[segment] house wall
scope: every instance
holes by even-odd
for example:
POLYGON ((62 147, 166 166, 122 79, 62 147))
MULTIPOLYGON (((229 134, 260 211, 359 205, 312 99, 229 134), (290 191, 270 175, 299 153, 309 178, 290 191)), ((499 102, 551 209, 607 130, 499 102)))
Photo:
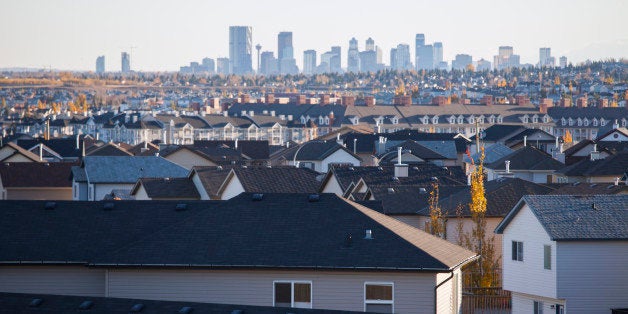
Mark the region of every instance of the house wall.
POLYGON ((453 276, 451 279, 447 280, 452 275, 449 273, 440 273, 436 275, 436 285, 443 283, 438 289, 437 308, 437 313, 458 313, 461 305, 462 292, 462 277, 461 272, 459 269, 453 272, 453 276))
POLYGON ((21 293, 52 294, 63 295, 94 296, 101 297, 105 296, 105 269, 92 269, 82 266, 2 266, 0 269, 0 292, 21 293))
POLYGON ((238 180, 237 175, 235 175, 226 183, 226 187, 225 187, 221 196, 221 200, 227 200, 232 198, 246 191, 244 189, 239 179, 238 180))
POLYGON ((511 314, 527 314, 534 313, 534 301, 542 302, 543 306, 543 313, 547 313, 552 314, 556 313, 556 308, 555 306, 559 304, 563 306, 565 310, 564 313, 572 313, 571 309, 564 307, 565 303, 564 300, 561 300, 536 296, 514 292, 511 293, 512 303, 511 314))
POLYGON ((186 149, 182 149, 164 158, 179 165, 189 170, 194 166, 216 166, 218 165, 186 149))
POLYGON ((505 290, 556 299, 556 271, 557 267, 556 260, 556 242, 552 241, 532 212, 527 205, 523 205, 519 212, 508 225, 503 233, 503 259, 502 263, 503 267, 503 286, 505 290), (523 242, 523 261, 512 261, 512 241, 518 241, 523 242), (544 269, 544 245, 551 245, 552 249, 551 264, 551 270, 544 269))
POLYGON ((133 188, 134 184, 125 184, 119 183, 121 184, 94 184, 94 190, 95 196, 94 200, 98 201, 103 199, 105 195, 110 193, 114 189, 125 189, 130 191, 133 188))
POLYGON ((201 183, 200 177, 196 173, 196 171, 192 177, 192 181, 195 186, 196 190, 198 191, 201 198, 201 200, 210 200, 210 197, 207 192, 203 186, 202 181, 201 183))
POLYGON ((424 223, 421 225, 423 217, 416 215, 388 215, 400 221, 413 227, 418 228, 425 231, 424 227, 424 223))
POLYGON ((628 258, 628 241, 606 241, 574 242, 560 241, 557 246, 557 276, 558 284, 557 289, 558 297, 565 300, 570 313, 588 313, 592 314, 601 313, 608 314, 611 308, 628 308, 628 268, 627 264, 628 258))
POLYGON ((136 192, 133 196, 134 196, 136 200, 151 200, 151 199, 148 195, 143 185, 140 185, 140 186, 136 192))
POLYGON ((333 193, 341 197, 343 197, 342 196, 344 192, 340 186, 337 179, 335 175, 332 175, 323 188, 322 193, 333 193))
POLYGON ((620 132, 619 132, 616 131, 599 140, 602 141, 613 141, 617 142, 624 141, 622 142, 628 141, 628 137, 623 134, 620 132), (615 136, 616 133, 617 135, 617 137, 613 137, 615 136))
POLYGON ((72 198, 74 200, 88 200, 88 184, 86 183, 73 181, 73 185, 72 198))
POLYGON ((2 161, 6 158, 12 155, 15 151, 12 147, 8 146, 3 146, 5 147, 0 148, 0 161, 2 161))
POLYGON ((338 150, 330 155, 326 158, 320 162, 315 162, 316 166, 316 171, 324 173, 328 172, 328 165, 331 163, 349 163, 355 166, 360 166, 360 161, 350 154, 342 149, 338 149, 338 150))
MULTIPOLYGON (((364 282, 394 282, 394 312, 399 313, 433 313, 433 290, 436 282, 434 273, 331 272, 325 271, 241 271, 211 270, 138 270, 110 269, 108 276, 109 297, 116 297, 169 300, 269 306, 273 306, 273 280, 303 280, 312 282, 312 308, 357 311, 364 311, 364 282)), ((442 295, 445 300, 450 298, 446 295, 442 295)), ((445 310, 438 313, 451 313, 445 310)))
POLYGON ((69 188, 6 188, 7 192, 6 199, 11 200, 72 200, 72 188, 68 187, 69 188))
POLYGON ((4 162, 32 162, 34 161, 30 159, 21 154, 16 154, 14 155, 9 157, 1 161, 4 162))

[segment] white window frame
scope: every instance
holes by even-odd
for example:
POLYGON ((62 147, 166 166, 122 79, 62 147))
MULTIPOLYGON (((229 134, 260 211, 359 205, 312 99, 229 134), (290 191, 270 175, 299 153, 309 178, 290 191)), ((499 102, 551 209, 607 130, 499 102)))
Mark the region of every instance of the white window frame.
POLYGON ((387 305, 390 304, 391 306, 391 313, 395 312, 394 306, 395 292, 394 282, 384 282, 372 281, 368 281, 364 283, 363 292, 363 296, 364 312, 366 312, 367 307, 367 303, 370 304, 383 304, 387 305), (366 296, 366 289, 367 285, 386 286, 391 286, 392 288, 392 300, 373 300, 367 301, 366 296))
POLYGON ((294 293, 294 284, 309 284, 310 286, 310 303, 309 307, 298 307, 301 308, 306 308, 312 309, 313 307, 313 285, 311 280, 274 280, 272 284, 273 285, 272 289, 272 293, 273 307, 275 307, 276 296, 275 295, 275 284, 278 283, 290 283, 291 285, 291 308, 295 308, 294 293))
POLYGON ((533 313, 536 314, 543 314, 543 307, 544 305, 542 301, 537 301, 535 300, 533 304, 533 313))
POLYGON ((543 244, 543 264, 544 270, 552 270, 552 246, 550 245, 545 244, 544 246, 543 244), (549 259, 549 266, 546 265, 546 260, 549 259), (547 251, 549 248, 549 252, 547 251))
POLYGON ((525 254, 524 253, 524 242, 522 241, 512 240, 511 243, 511 260, 514 261, 518 261, 523 262, 525 254), (516 252, 517 253, 516 256, 512 254, 512 245, 516 245, 514 244, 517 243, 516 252), (519 243, 521 247, 521 250, 519 250, 519 243))

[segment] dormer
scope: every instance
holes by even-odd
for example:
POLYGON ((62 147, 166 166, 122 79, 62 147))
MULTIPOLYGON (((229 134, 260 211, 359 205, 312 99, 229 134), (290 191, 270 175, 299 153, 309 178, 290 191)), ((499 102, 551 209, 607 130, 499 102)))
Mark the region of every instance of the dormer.
POLYGON ((464 116, 460 115, 457 117, 457 123, 459 124, 463 124, 464 122, 464 116))
POLYGON ((475 116, 471 115, 467 118, 468 123, 470 124, 474 124, 476 119, 475 116))
POLYGON ((497 116, 497 123, 499 124, 503 123, 503 117, 501 114, 497 116))
POLYGON ((590 122, 589 119, 585 118, 583 120, 583 125, 585 126, 589 126, 590 122))
POLYGON ((598 119, 597 118, 593 118, 592 121, 592 125, 596 127, 599 125, 598 119))
POLYGON ((429 124, 429 118, 426 114, 424 117, 423 115, 422 122, 424 124, 429 124))
POLYGON ((532 123, 538 123, 538 115, 534 114, 532 117, 532 123))
POLYGON ((399 118, 397 116, 393 116, 389 118, 391 122, 391 124, 396 125, 399 123, 399 118))
POLYGON ((568 124, 569 126, 573 126, 574 124, 574 120, 571 118, 568 119, 568 124))
POLYGON ((300 117, 301 124, 306 124, 306 122, 307 122, 305 117, 303 116, 300 117))
POLYGON ((551 119, 551 117, 550 116, 546 114, 546 115, 543 116, 543 123, 550 123, 551 119))
POLYGON ((432 117, 432 124, 438 124, 439 122, 439 116, 436 115, 432 117))
POLYGON ((451 124, 455 124, 456 122, 456 117, 453 115, 448 118, 448 122, 451 124))
POLYGON ((567 121, 563 116, 561 119, 561 123, 563 126, 567 125, 567 121))
POLYGON ((476 120, 477 120, 479 124, 484 124, 485 119, 484 115, 481 115, 477 117, 476 120))
POLYGON ((330 123, 330 118, 327 116, 325 116, 324 119, 324 123, 325 125, 329 125, 330 123))
POLYGON ((376 125, 380 125, 384 124, 384 118, 383 116, 379 116, 374 119, 376 125))
POLYGON ((621 126, 624 127, 628 126, 627 125, 627 120, 624 118, 622 118, 621 122, 621 126))
POLYGON ((522 117, 521 118, 522 122, 525 123, 529 123, 529 117, 527 114, 522 117))
POLYGON ((319 116, 318 119, 319 123, 317 124, 321 125, 325 125, 324 121, 325 123, 325 121, 323 117, 321 116, 319 116))
POLYGON ((578 118, 577 120, 577 124, 578 126, 582 126, 583 122, 581 118, 578 118))
POLYGON ((607 121, 605 119, 601 118, 600 119, 600 126, 604 127, 605 125, 606 127, 607 121))
POLYGON ((355 116, 354 116, 350 118, 350 122, 351 121, 353 125, 358 125, 359 123, 359 117, 355 116))
POLYGON ((490 124, 495 124, 496 120, 496 117, 494 115, 490 115, 488 119, 490 124))

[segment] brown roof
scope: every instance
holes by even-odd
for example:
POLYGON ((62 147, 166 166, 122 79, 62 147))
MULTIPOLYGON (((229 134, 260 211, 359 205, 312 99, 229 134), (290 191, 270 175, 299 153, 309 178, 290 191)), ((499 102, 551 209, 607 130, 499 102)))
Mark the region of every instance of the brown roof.
POLYGON ((213 199, 218 195, 218 191, 225 181, 230 173, 230 169, 226 169, 222 167, 211 166, 203 167, 199 166, 195 166, 190 174, 190 178, 194 172, 197 174, 200 180, 202 185, 209 197, 213 199))
POLYGON ((77 163, 60 162, 46 163, 18 162, 20 163, 4 163, 0 164, 0 176, 3 186, 15 188, 22 187, 71 187, 72 183, 70 179, 71 167, 77 165, 77 163))

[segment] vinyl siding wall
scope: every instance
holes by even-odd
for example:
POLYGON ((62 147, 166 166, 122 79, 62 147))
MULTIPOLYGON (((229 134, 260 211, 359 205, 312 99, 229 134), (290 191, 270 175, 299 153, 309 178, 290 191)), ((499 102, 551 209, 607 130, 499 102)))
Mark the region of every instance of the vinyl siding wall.
POLYGON ((164 158, 179 165, 189 170, 194 166, 216 166, 215 163, 196 154, 186 149, 182 149, 164 158))
POLYGON ((192 182, 193 182, 195 186, 197 191, 198 191, 201 198, 201 200, 210 200, 210 197, 204 187, 198 174, 195 173, 192 177, 192 182))
POLYGON ((245 192, 244 188, 241 183, 236 174, 227 182, 226 187, 225 187, 221 196, 221 200, 227 200, 232 198, 242 193, 243 192, 245 192))
POLYGON ((143 185, 140 185, 140 186, 136 192, 133 196, 134 196, 136 200, 151 200, 151 199, 148 195, 143 185))
MULTIPOLYGON (((553 299, 519 293, 514 292, 511 294, 512 298, 512 314, 530 314, 534 313, 534 303, 535 301, 543 303, 543 313, 548 314, 552 314, 556 313, 555 305, 560 304, 564 306, 565 302, 562 300, 553 299)), ((571 314, 572 312, 566 308, 565 309, 564 313, 567 314, 567 313, 571 314)), ((609 311, 607 314, 611 312, 609 311)))
POLYGON ((558 272, 558 297, 566 300, 569 314, 576 313, 586 314, 609 313, 611 308, 628 308, 628 241, 606 241, 604 242, 558 242, 557 250, 558 272))
POLYGON ((110 193, 114 189, 120 189, 129 190, 129 191, 133 188, 134 184, 94 184, 94 188, 95 198, 92 200, 98 201, 103 200, 105 195, 110 193))
MULTIPOLYGON (((381 273, 377 272, 367 273, 308 271, 237 271, 183 270, 115 270, 109 270, 108 279, 108 289, 110 297, 153 299, 271 306, 273 305, 273 280, 303 280, 312 282, 312 308, 358 311, 364 311, 364 282, 394 282, 394 312, 399 313, 433 313, 433 291, 436 279, 434 274, 426 273, 381 273)), ((445 302, 449 302, 451 292, 438 297, 445 302)), ((443 286, 439 293, 452 290, 443 286)), ((444 310, 438 313, 451 313, 444 310)), ((443 303, 443 309, 448 307, 443 303)))
POLYGON ((68 187, 69 188, 7 188, 7 195, 6 199, 11 200, 72 200, 72 189, 68 187))
POLYGON ((344 192, 340 186, 337 179, 335 175, 332 175, 325 186, 324 187, 322 192, 325 193, 333 193, 341 197, 343 197, 342 196, 344 192))
POLYGON ((316 166, 315 170, 322 173, 326 173, 328 170, 328 165, 331 163, 350 163, 354 166, 360 166, 360 161, 353 156, 347 152, 341 149, 339 149, 326 158, 320 162, 315 162, 316 166))
POLYGON ((523 207, 506 228, 503 233, 503 259, 502 263, 503 269, 503 285, 505 290, 549 298, 556 299, 556 269, 562 266, 556 267, 556 242, 550 240, 548 235, 527 205, 523 205, 523 207), (523 242, 523 261, 512 261, 512 241, 516 241, 523 242), (544 269, 544 245, 551 245, 551 270, 544 269))
POLYGON ((0 291, 14 293, 33 293, 67 295, 92 296, 105 297, 105 270, 99 269, 90 269, 83 266, 0 266, 0 291))

